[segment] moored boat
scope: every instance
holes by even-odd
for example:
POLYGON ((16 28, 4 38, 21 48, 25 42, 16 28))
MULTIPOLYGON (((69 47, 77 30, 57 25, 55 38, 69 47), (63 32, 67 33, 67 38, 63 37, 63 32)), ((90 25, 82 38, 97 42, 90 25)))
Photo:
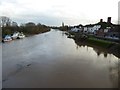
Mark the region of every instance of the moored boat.
POLYGON ((10 35, 6 35, 4 39, 3 38, 3 42, 13 41, 12 40, 12 39, 10 35))
POLYGON ((17 38, 20 39, 24 38, 26 36, 22 33, 23 32, 19 33, 17 38))
POLYGON ((14 41, 15 38, 16 40, 19 34, 19 32, 16 32, 11 36, 14 41))

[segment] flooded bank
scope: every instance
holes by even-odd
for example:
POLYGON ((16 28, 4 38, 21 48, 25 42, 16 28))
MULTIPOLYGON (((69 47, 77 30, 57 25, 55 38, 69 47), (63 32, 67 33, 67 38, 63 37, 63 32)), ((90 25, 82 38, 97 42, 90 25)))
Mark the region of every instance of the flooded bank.
POLYGON ((120 59, 112 54, 107 53, 107 56, 103 53, 99 54, 98 53, 100 49, 95 50, 92 46, 84 45, 78 46, 73 39, 69 39, 62 31, 52 29, 51 31, 46 33, 33 36, 20 40, 16 40, 9 43, 5 43, 1 45, 3 50, 2 54, 3 62, 2 61, 3 78, 2 82, 3 84, 3 88, 67 88, 109 88, 118 87, 118 60, 120 59))

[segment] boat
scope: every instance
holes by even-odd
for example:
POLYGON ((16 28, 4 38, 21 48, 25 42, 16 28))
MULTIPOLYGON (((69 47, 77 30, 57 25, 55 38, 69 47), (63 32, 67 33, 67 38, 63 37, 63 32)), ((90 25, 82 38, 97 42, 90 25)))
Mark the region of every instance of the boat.
POLYGON ((3 42, 5 42, 12 41, 12 37, 10 35, 6 35, 4 39, 3 38, 3 42))
POLYGON ((16 32, 11 36, 14 41, 15 38, 16 40, 19 34, 19 32, 16 32))
POLYGON ((17 39, 21 39, 25 37, 25 35, 21 32, 20 34, 19 32, 17 39))

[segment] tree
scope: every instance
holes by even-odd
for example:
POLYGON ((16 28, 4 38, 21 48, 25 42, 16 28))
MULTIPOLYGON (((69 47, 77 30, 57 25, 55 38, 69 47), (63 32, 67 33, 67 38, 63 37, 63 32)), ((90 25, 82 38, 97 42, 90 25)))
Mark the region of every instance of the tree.
POLYGON ((29 22, 24 25, 30 27, 36 26, 35 23, 31 22, 29 22))
POLYGON ((17 22, 15 22, 13 21, 11 25, 11 26, 16 27, 18 26, 17 22))
POLYGON ((10 26, 11 22, 10 18, 5 16, 1 16, 0 19, 0 21, 1 27, 10 26))

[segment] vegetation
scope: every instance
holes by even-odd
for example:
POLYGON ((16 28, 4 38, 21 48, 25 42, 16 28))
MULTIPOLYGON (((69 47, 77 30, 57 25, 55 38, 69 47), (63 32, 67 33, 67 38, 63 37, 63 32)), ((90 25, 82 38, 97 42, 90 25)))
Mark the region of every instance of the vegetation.
POLYGON ((45 32, 50 31, 50 28, 47 26, 39 24, 35 25, 30 25, 30 23, 25 24, 24 26, 20 26, 19 31, 24 33, 27 34, 37 34, 45 32))
POLYGON ((43 25, 39 23, 36 25, 36 24, 32 22, 27 22, 29 23, 21 24, 19 27, 18 24, 16 22, 12 21, 9 17, 3 16, 1 17, 0 18, 0 22, 1 20, 0 24, 2 28, 2 37, 4 37, 6 35, 10 35, 17 31, 20 32, 22 32, 27 35, 37 34, 45 32, 50 31, 50 28, 48 26, 44 25, 43 25))
POLYGON ((9 34, 9 35, 14 33, 16 31, 22 32, 27 35, 37 34, 49 31, 51 29, 47 27, 48 26, 42 25, 28 26, 24 25, 26 26, 19 26, 15 27, 11 26, 2 27, 2 35, 3 37, 8 34, 9 34))
POLYGON ((114 43, 109 41, 98 39, 93 37, 89 37, 87 40, 87 42, 91 43, 95 45, 100 46, 104 48, 108 48, 112 46, 113 44, 114 46, 114 43))
POLYGON ((71 28, 67 26, 62 26, 58 27, 50 27, 54 29, 58 29, 62 31, 67 31, 71 28))

